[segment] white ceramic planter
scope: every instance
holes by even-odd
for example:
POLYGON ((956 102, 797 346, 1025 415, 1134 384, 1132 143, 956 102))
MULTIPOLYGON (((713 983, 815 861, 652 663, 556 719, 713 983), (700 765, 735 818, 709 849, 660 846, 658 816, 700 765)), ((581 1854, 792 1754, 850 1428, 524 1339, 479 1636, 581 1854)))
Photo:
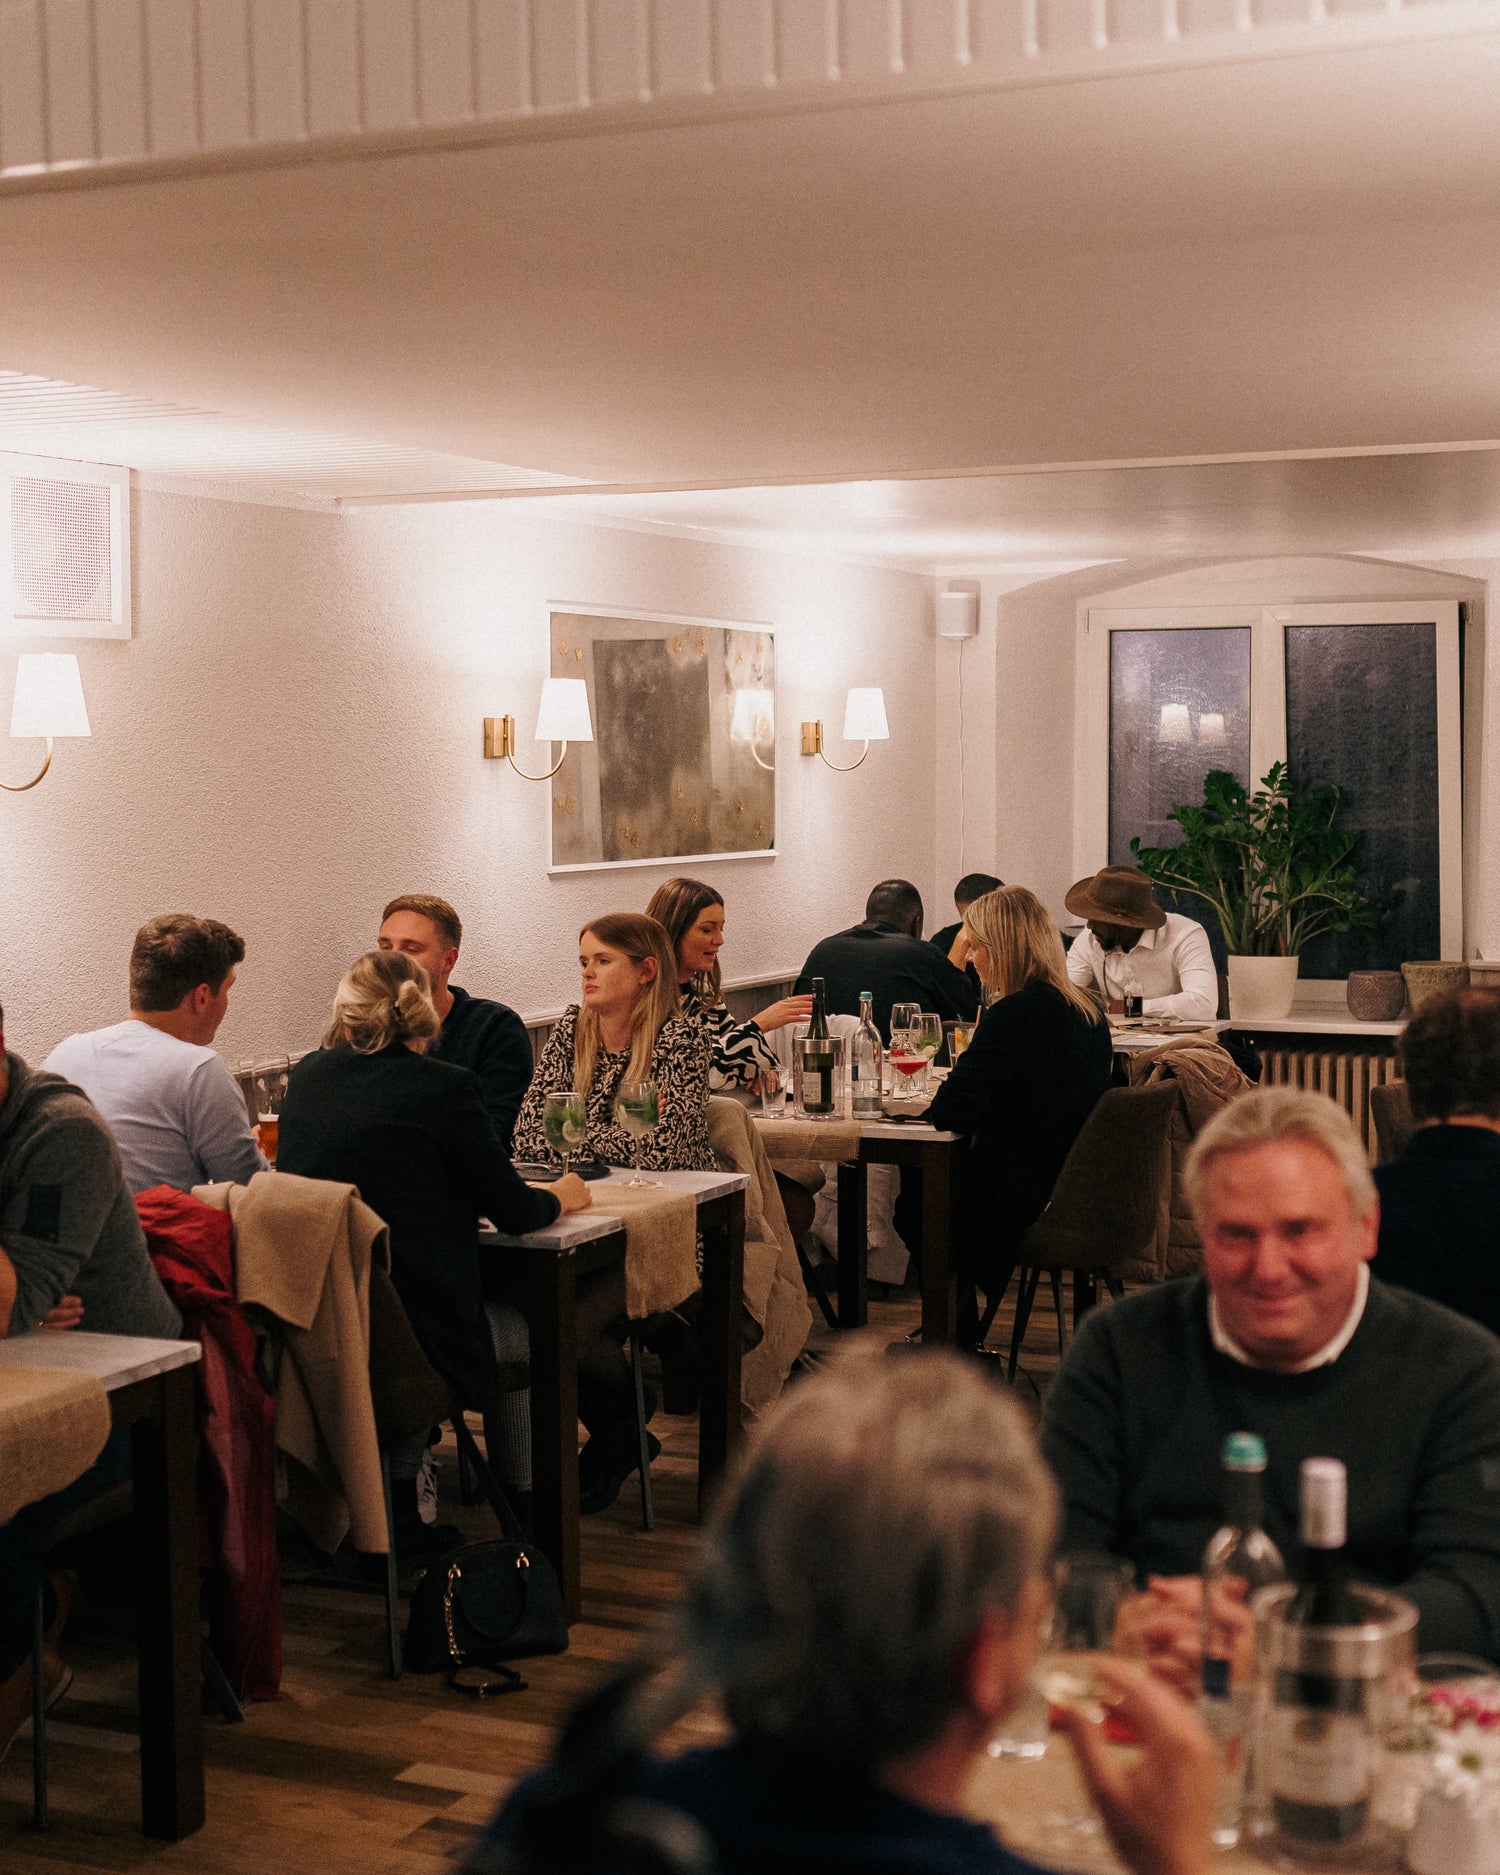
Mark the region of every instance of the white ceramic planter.
POLYGON ((1230 955, 1227 959, 1231 1018, 1238 1024, 1285 1018, 1291 1011, 1299 965, 1299 957, 1267 957, 1230 955))

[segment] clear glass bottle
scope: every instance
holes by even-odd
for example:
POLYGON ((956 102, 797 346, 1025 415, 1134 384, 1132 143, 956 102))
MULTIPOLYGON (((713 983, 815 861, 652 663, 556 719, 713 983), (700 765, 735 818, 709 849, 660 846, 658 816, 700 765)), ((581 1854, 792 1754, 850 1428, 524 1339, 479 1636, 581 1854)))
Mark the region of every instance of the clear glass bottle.
POLYGON ((873 1021, 873 992, 861 991, 860 996, 860 1027, 853 1036, 850 1065, 851 1113, 854 1119, 878 1119, 882 1117, 883 1053, 879 1032, 873 1021))
POLYGON ((1259 1435, 1241 1432, 1229 1435, 1222 1450, 1225 1522, 1207 1544, 1202 1571, 1202 1694, 1199 1713, 1219 1748, 1224 1767, 1213 1837, 1216 1847, 1234 1847, 1257 1797, 1254 1755, 1256 1688, 1248 1605, 1256 1591, 1287 1579, 1280 1552, 1262 1527, 1262 1479, 1267 1463, 1266 1447, 1259 1435))

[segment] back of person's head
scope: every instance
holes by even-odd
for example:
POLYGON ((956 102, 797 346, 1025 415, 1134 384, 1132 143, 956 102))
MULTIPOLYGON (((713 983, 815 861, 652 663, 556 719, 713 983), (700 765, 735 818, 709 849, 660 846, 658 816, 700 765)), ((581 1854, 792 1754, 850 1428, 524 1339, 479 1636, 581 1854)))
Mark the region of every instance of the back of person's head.
MULTIPOLYGON (((674 974, 678 968, 682 942, 703 912, 711 907, 724 908, 722 894, 705 882, 679 876, 656 888, 646 909, 646 916, 660 923, 666 931, 672 952, 674 974)), ((717 959, 711 972, 695 974, 692 979, 692 992, 704 1006, 713 1007, 722 1000, 722 979, 717 959)))
POLYGON ((245 941, 223 922, 187 914, 165 914, 149 921, 136 933, 130 957, 130 1007, 145 1014, 176 1010, 186 996, 203 983, 216 995, 231 971, 245 957, 245 941))
POLYGON ((865 920, 892 926, 901 931, 910 931, 914 935, 920 935, 924 914, 923 902, 917 888, 909 882, 901 879, 890 879, 877 884, 868 895, 865 911, 865 920))
POLYGON ((962 914, 970 904, 989 893, 1000 889, 1004 882, 995 876, 980 872, 975 872, 964 876, 954 888, 954 901, 956 909, 962 914))
POLYGON ((973 942, 984 947, 990 960, 988 991, 995 998, 1009 996, 1035 982, 1048 983, 1093 1023, 1104 1020, 1099 1000, 1069 979, 1061 936, 1046 909, 1027 887, 1013 885, 1000 887, 976 899, 968 907, 963 920, 973 942))
POLYGON ((1481 989, 1461 989, 1430 998, 1410 1019, 1399 1041, 1398 1052, 1413 1117, 1420 1123, 1470 1116, 1500 1121, 1500 992, 1481 989))
POLYGON ((890 1355, 865 1343, 839 1351, 826 1367, 784 1393, 753 1432, 741 1474, 716 1505, 684 1603, 665 1639, 627 1665, 575 1712, 519 1826, 517 1869, 617 1866, 592 1859, 612 1833, 612 1806, 662 1730, 706 1697, 718 1701, 739 1739, 773 1773, 861 1781, 936 1740, 967 1705, 960 1666, 988 1616, 1019 1617, 1024 1593, 1046 1568, 1057 1524, 1058 1494, 1025 1415, 1012 1398, 951 1350, 890 1355))
POLYGON ((412 893, 397 896, 386 905, 381 915, 382 925, 397 912, 410 912, 425 918, 432 924, 444 948, 456 950, 462 946, 462 924, 454 907, 444 899, 433 894, 412 893))
MULTIPOLYGON (((675 950, 662 923, 648 914, 624 912, 605 915, 589 922, 579 933, 580 945, 590 936, 607 948, 619 951, 636 967, 651 963, 656 967, 636 999, 631 1024, 631 1052, 622 1080, 633 1081, 651 1079, 651 1061, 657 1038, 665 1022, 681 1013, 675 950)), ((586 1003, 579 1011, 575 1024, 574 1069, 577 1089, 587 1096, 600 1046, 598 1016, 586 1003)))
POLYGON ((322 1044, 327 1047, 345 1044, 357 1054, 375 1054, 397 1042, 420 1051, 436 1037, 442 1025, 432 1002, 430 981, 424 968, 412 958, 400 952, 373 950, 354 960, 336 991, 332 1022, 322 1044))
POLYGON ((1195 1137, 1183 1168, 1184 1189, 1193 1212, 1199 1211, 1206 1183, 1216 1162, 1227 1156, 1287 1141, 1299 1141, 1324 1152, 1338 1170, 1356 1216, 1368 1217, 1378 1201, 1367 1155, 1348 1113, 1325 1095, 1290 1087, 1272 1087, 1246 1092, 1221 1109, 1195 1137))

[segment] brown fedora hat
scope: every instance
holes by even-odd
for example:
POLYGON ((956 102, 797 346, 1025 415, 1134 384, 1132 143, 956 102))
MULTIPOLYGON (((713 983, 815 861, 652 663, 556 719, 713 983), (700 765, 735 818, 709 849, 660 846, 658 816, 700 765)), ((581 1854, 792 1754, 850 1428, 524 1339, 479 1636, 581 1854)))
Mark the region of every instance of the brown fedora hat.
POLYGON ((1152 900, 1152 883, 1145 873, 1135 868, 1122 866, 1107 866, 1092 876, 1078 881, 1066 894, 1065 907, 1076 916, 1139 929, 1158 929, 1165 923, 1167 914, 1152 900))

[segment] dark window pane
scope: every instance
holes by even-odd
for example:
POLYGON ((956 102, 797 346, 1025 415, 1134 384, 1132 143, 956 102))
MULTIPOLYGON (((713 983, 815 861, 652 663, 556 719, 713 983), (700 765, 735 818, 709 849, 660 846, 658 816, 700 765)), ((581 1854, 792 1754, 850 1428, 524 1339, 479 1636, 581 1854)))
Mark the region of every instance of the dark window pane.
POLYGON ((1300 974, 1305 978, 1343 977, 1356 968, 1397 968, 1402 961, 1440 956, 1436 626, 1430 623, 1292 627, 1285 634, 1288 761, 1295 785, 1337 784, 1349 796, 1342 824, 1365 835, 1353 858, 1366 887, 1401 888, 1402 899, 1380 931, 1318 937, 1304 951, 1300 974))

